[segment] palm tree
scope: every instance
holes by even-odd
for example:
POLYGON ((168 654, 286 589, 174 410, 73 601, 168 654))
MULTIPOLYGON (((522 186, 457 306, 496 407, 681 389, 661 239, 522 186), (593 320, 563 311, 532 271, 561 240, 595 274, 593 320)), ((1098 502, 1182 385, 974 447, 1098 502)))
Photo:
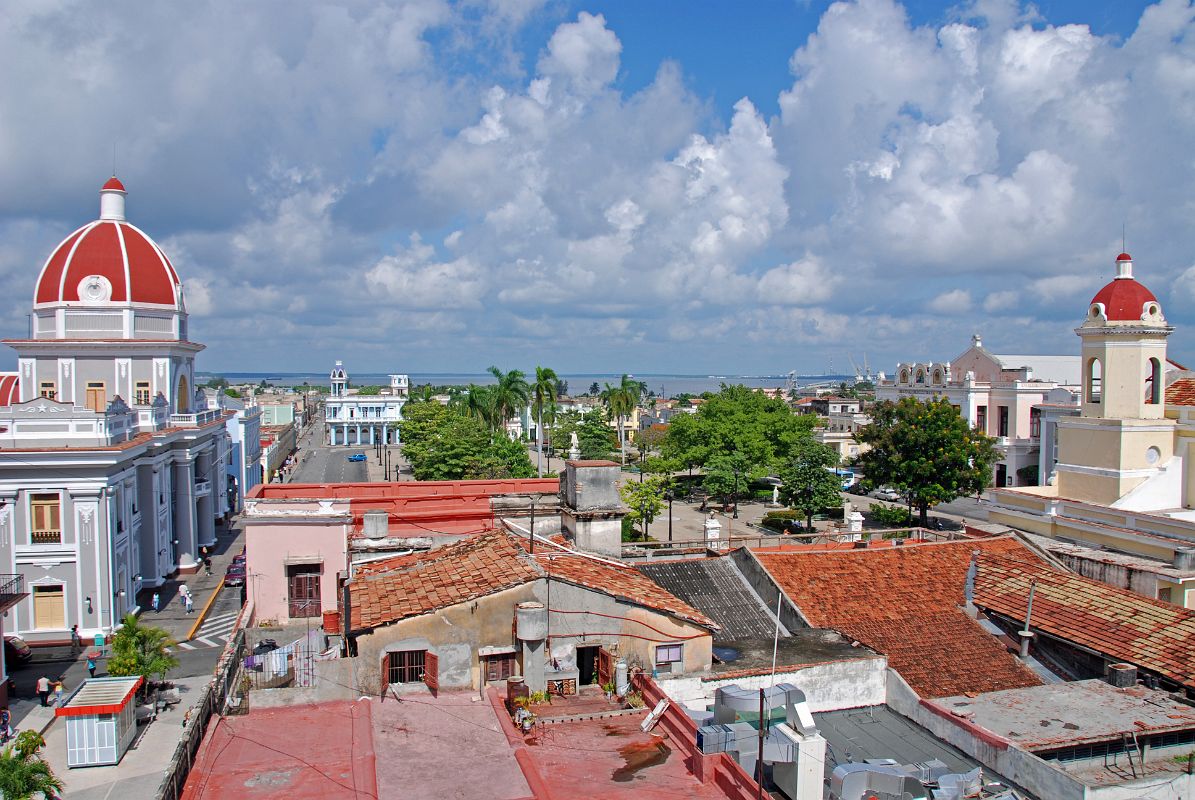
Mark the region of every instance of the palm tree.
POLYGON ((151 676, 157 676, 160 681, 170 669, 178 666, 179 662, 167 649, 175 644, 166 630, 140 623, 136 615, 129 612, 122 621, 122 627, 117 631, 112 640, 113 656, 108 663, 108 673, 113 676, 142 676, 148 681, 151 676))
POLYGON ((617 421, 622 462, 625 464, 625 443, 624 418, 632 414, 646 388, 645 382, 633 380, 628 374, 623 374, 617 387, 606 384, 600 395, 603 403, 612 416, 616 417, 617 421))
POLYGON ((543 430, 544 412, 547 411, 550 424, 554 417, 555 402, 557 398, 558 377, 553 369, 537 366, 535 381, 532 387, 533 399, 533 409, 536 415, 537 423, 537 476, 543 477, 542 459, 543 443, 543 430))
POLYGON ((514 415, 516 411, 526 406, 530 398, 530 388, 525 378, 525 374, 520 370, 514 370, 504 373, 495 366, 491 366, 488 370, 497 380, 496 385, 490 387, 493 392, 493 409, 496 419, 495 423, 492 427, 496 430, 503 430, 507 422, 514 415))
POLYGON ((34 753, 21 754, 13 745, 0 752, 0 796, 8 800, 31 800, 38 795, 45 800, 56 797, 63 791, 64 783, 56 777, 48 764, 34 753))
POLYGON ((495 394, 492 387, 470 384, 466 391, 451 400, 449 406, 455 406, 463 410, 465 415, 479 420, 488 428, 492 430, 494 426, 495 410, 495 394))

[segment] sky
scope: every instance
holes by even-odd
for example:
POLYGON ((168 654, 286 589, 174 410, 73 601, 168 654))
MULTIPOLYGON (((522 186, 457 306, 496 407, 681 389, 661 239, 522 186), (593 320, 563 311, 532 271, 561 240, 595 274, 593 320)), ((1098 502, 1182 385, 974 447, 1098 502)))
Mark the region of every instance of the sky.
POLYGON ((1078 353, 1077 326, 1091 297, 1114 273, 1123 233, 1138 277, 1156 293, 1171 324, 1170 356, 1195 363, 1195 150, 1195 9, 1186 0, 1047 2, 624 0, 412 0, 408 2, 98 3, 34 0, 5 3, 0 35, 0 336, 24 336, 37 274, 57 242, 98 214, 98 189, 114 167, 128 189, 128 218, 160 242, 182 276, 202 371, 323 371, 340 358, 352 372, 466 372, 546 365, 560 372, 728 374, 847 371, 851 360, 890 372, 898 361, 953 358, 979 333, 996 353, 1078 353))

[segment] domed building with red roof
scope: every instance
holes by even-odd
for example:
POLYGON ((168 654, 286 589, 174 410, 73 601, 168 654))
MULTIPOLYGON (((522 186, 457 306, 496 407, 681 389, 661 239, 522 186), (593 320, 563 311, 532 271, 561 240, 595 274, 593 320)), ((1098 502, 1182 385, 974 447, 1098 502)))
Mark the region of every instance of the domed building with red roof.
POLYGON ((151 237, 126 219, 126 187, 114 176, 101 186, 99 217, 71 232, 49 253, 36 279, 28 337, 3 340, 17 353, 17 372, 0 375, 0 561, 13 565, 29 595, 6 613, 5 630, 23 635, 32 645, 69 642, 72 625, 85 638, 114 631, 123 615, 147 603, 147 595, 172 575, 198 569, 200 548, 215 545, 215 521, 229 512, 226 471, 230 442, 223 408, 211 409, 194 382, 195 357, 204 347, 190 340, 183 283, 165 251, 151 237))
POLYGON ((1134 275, 1134 259, 1124 251, 1117 256, 1115 276, 1093 295, 1075 332, 1080 337, 1081 401, 1078 410, 1059 418, 1051 440, 1058 457, 1053 480, 1044 486, 1007 488, 992 492, 989 521, 1065 542, 1052 551, 1080 572, 1158 599, 1195 609, 1195 455, 1189 445, 1195 438, 1195 376, 1168 359, 1167 341, 1173 329, 1165 318, 1159 298, 1134 275))

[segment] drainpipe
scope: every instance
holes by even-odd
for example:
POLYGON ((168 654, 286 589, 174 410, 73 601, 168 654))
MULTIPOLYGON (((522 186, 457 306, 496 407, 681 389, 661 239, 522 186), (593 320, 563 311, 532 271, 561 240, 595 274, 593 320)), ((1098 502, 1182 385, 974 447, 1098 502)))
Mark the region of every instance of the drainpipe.
POLYGON ((1020 641, 1020 657, 1023 659, 1028 658, 1030 642, 1034 635, 1030 629, 1031 617, 1036 584, 1036 580, 1031 580, 1030 585, 1026 613, 1023 628, 1019 633, 1020 641))

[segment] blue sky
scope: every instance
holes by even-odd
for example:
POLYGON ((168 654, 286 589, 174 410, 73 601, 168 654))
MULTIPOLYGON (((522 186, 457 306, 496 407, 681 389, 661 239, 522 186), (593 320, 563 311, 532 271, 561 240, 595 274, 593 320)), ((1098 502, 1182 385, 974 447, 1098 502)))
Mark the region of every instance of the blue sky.
POLYGON ((1113 274, 1123 224, 1138 271, 1177 328, 1170 345, 1177 361, 1195 361, 1195 260, 1189 237, 1195 179, 1195 12, 1188 0, 1155 3, 874 0, 839 2, 560 2, 556 0, 406 0, 309 4, 200 1, 185 5, 18 3, 0 19, 0 187, 0 325, 9 337, 23 333, 38 269, 58 240, 96 215, 96 191, 108 173, 114 144, 131 218, 165 247, 183 276, 204 370, 321 371, 337 357, 357 371, 481 371, 487 366, 551 365, 563 372, 777 373, 863 359, 890 369, 897 360, 951 358, 979 331, 997 352, 1076 353, 1073 328, 1094 292, 1113 274))

